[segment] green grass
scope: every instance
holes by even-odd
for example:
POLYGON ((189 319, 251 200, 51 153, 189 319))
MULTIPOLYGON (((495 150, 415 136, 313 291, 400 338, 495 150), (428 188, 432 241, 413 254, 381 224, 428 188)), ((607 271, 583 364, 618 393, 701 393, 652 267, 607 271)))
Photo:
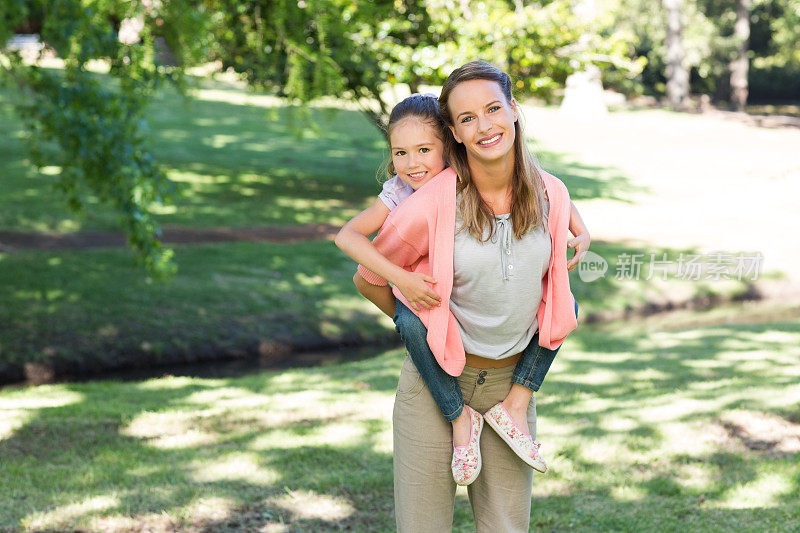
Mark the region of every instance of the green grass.
MULTIPOLYGON (((255 357, 262 342, 304 346, 328 342, 393 338, 392 323, 356 293, 351 280, 356 265, 326 240, 294 244, 226 243, 175 247, 179 274, 170 284, 150 283, 133 264, 128 249, 98 249, 82 251, 0 253, 0 349, 0 375, 20 379, 24 362, 35 361, 52 365, 58 373, 88 372, 105 369, 225 358, 255 357)), ((639 280, 616 280, 616 264, 619 254, 632 252, 632 247, 594 242, 591 249, 610 261, 607 276, 589 283, 582 282, 576 272, 571 275, 572 289, 581 307, 581 316, 641 307, 648 302, 680 302, 702 294, 722 294, 725 298, 745 290, 744 282, 700 283, 673 278, 645 280, 646 267, 639 280)))
MULTIPOLYGON (((0 390, 0 528, 40 530, 138 530, 142 529, 308 531, 346 529, 354 531, 392 531, 391 414, 394 388, 401 363, 401 351, 391 350, 368 359, 343 364, 222 379, 167 377, 139 382, 97 382, 0 390)), ((800 326, 794 321, 639 333, 585 327, 569 338, 538 396, 539 436, 544 443, 551 471, 535 477, 531 529, 553 531, 794 531, 800 528, 800 326)), ((458 492, 455 531, 474 531, 465 491, 458 492)))
MULTIPOLYGON (((305 128, 303 140, 297 138, 297 128, 292 127, 291 110, 273 99, 265 103, 243 90, 208 81, 203 83, 194 100, 185 101, 173 90, 165 90, 156 97, 147 111, 152 152, 179 187, 181 196, 174 205, 160 210, 158 220, 164 225, 213 226, 252 226, 272 224, 342 223, 362 209, 380 191, 375 172, 386 152, 383 136, 359 111, 311 108, 311 120, 318 128, 305 128)), ((118 228, 116 213, 92 200, 89 217, 81 217, 68 213, 60 194, 52 188, 60 168, 47 166, 41 173, 31 169, 25 157, 22 124, 13 111, 9 93, 0 90, 0 166, 4 169, 3 194, 0 198, 0 229, 51 231, 73 231, 81 229, 114 229, 118 228)))
MULTIPOLYGON (((358 111, 320 106, 310 107, 312 127, 304 127, 302 140, 293 122, 294 111, 273 98, 205 79, 191 101, 182 99, 174 90, 162 90, 147 109, 150 148, 181 192, 174 205, 156 208, 160 224, 198 227, 317 223, 341 224, 367 206, 379 191, 376 170, 387 153, 383 135, 358 111)), ((9 92, 0 89, 0 167, 4 168, 3 185, 4 193, 0 198, 0 229, 48 231, 105 230, 118 228, 117 214, 91 197, 87 217, 70 213, 54 187, 60 167, 47 167, 39 171, 31 169, 27 160, 22 124, 14 113, 9 92)), ((575 199, 609 198, 627 201, 638 188, 616 169, 583 164, 564 154, 536 149, 545 166, 564 180, 575 199)))
MULTIPOLYGON (((20 376, 23 361, 49 362, 62 371, 196 360, 254 353, 262 341, 284 342, 365 337, 390 333, 390 325, 357 296, 350 282, 353 264, 326 241, 291 245, 236 243, 175 247, 179 274, 171 285, 150 284, 141 269, 131 266, 131 253, 124 249, 76 251, 0 253, 0 376, 20 376)), ((185 102, 173 90, 160 93, 149 110, 152 150, 184 192, 174 208, 162 208, 161 223, 180 226, 248 226, 318 222, 341 223, 371 201, 379 189, 374 172, 385 151, 381 135, 361 114, 344 108, 333 114, 330 107, 311 107, 312 119, 318 125, 299 141, 291 124, 292 112, 275 99, 206 79, 192 102, 185 102)), ((9 93, 0 91, 0 164, 5 170, 0 198, 0 229, 47 230, 114 229, 117 217, 110 210, 98 206, 87 219, 68 214, 58 192, 51 189, 59 169, 30 170, 26 163, 20 122, 12 115, 9 93)), ((728 296, 745 291, 744 284, 651 279, 628 281, 615 279, 617 258, 624 253, 667 253, 673 259, 686 250, 594 241, 591 248, 611 263, 606 278, 586 284, 572 274, 573 290, 580 303, 582 316, 658 303, 679 302, 716 292, 728 296)), ((615 205, 631 204, 648 191, 613 165, 586 164, 567 153, 536 149, 544 165, 563 179, 576 200, 607 199, 615 205)))
POLYGON ((351 279, 356 266, 327 240, 287 245, 243 243, 179 246, 176 257, 181 273, 169 284, 150 283, 132 263, 129 251, 117 249, 47 253, 31 252, 0 255, 0 340, 1 359, 18 366, 23 361, 51 362, 62 371, 183 361, 254 355, 261 341, 308 344, 324 339, 385 337, 389 328, 378 321, 378 313, 354 291, 351 279))

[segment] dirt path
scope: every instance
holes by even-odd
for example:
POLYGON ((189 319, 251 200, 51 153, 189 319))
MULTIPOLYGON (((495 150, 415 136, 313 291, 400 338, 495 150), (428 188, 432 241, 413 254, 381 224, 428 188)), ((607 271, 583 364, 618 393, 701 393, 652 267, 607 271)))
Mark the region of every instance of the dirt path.
POLYGON ((523 107, 529 131, 540 148, 562 154, 587 166, 586 177, 594 178, 596 173, 591 167, 616 169, 639 190, 621 191, 626 201, 600 197, 576 202, 591 231, 593 239, 615 242, 628 242, 651 247, 691 248, 703 253, 719 251, 762 253, 764 272, 781 272, 800 288, 800 251, 795 234, 800 225, 800 210, 796 208, 800 193, 800 160, 796 155, 800 140, 800 128, 769 128, 736 120, 723 113, 698 115, 654 111, 613 113, 604 118, 591 121, 570 118, 551 108, 523 107))
MULTIPOLYGON (((288 243, 320 239, 332 239, 338 230, 338 226, 327 224, 307 224, 294 226, 230 227, 192 228, 174 226, 163 227, 163 242, 167 244, 190 244, 224 242, 253 242, 288 243)), ((122 232, 102 231, 83 231, 71 233, 50 233, 7 231, 0 231, 0 251, 11 252, 18 250, 29 250, 52 251, 71 249, 86 249, 125 246, 126 242, 122 232)))

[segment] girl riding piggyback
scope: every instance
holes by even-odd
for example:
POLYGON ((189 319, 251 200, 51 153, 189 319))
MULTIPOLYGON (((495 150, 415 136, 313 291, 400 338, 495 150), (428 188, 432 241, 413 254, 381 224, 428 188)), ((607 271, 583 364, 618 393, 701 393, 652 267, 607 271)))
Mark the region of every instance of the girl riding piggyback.
MULTIPOLYGON (((437 282, 429 273, 409 271, 393 263, 378 251, 367 237, 380 229, 393 209, 446 169, 445 142, 451 132, 441 115, 437 99, 432 95, 414 94, 397 104, 391 112, 387 130, 391 161, 387 168, 388 180, 373 205, 350 220, 336 236, 336 245, 362 266, 354 281, 360 292, 383 312, 395 320, 410 357, 445 419, 452 424, 453 455, 451 465, 454 481, 460 485, 470 485, 478 476, 481 469, 480 439, 484 418, 517 455, 532 468, 544 473, 547 467, 539 452, 540 443, 532 438, 525 424, 515 422, 525 416, 516 412, 514 406, 526 406, 534 391, 538 390, 558 350, 550 350, 538 345, 538 336, 519 354, 513 381, 516 386, 509 391, 509 396, 483 416, 465 404, 455 376, 449 374, 439 365, 427 342, 423 324, 414 316, 440 305, 442 299, 433 289, 437 282), (383 278, 400 291, 413 311, 396 298, 388 285, 376 285, 376 278, 383 278), (414 329, 403 326, 414 322, 414 329)), ((576 237, 568 246, 575 248, 575 255, 568 266, 574 268, 585 253, 589 243, 588 233, 572 203, 569 228, 576 237)))
MULTIPOLYGON (((387 180, 383 186, 383 190, 372 206, 362 212, 349 221, 338 234, 335 241, 337 246, 353 259, 381 276, 398 288, 416 310, 421 307, 430 308, 438 304, 440 299, 427 283, 436 283, 430 276, 408 271, 392 263, 376 250, 367 236, 379 230, 392 210, 447 167, 444 158, 444 140, 449 131, 440 114, 436 97, 429 94, 413 94, 396 105, 391 112, 387 128, 387 135, 391 157, 387 167, 387 180)), ((395 298, 388 286, 380 286, 359 284, 359 288, 364 296, 390 317, 395 315, 395 298)))

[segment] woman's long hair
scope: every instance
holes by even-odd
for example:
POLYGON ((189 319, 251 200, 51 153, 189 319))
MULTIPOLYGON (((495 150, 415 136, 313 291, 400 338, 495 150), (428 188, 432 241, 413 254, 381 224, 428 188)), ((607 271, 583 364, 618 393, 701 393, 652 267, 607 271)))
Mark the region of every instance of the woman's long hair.
MULTIPOLYGON (((516 238, 520 238, 532 228, 544 225, 543 196, 544 181, 525 142, 523 130, 519 120, 515 121, 514 161, 510 218, 516 238)), ((454 139, 452 135, 447 135, 445 143, 445 157, 459 177, 457 192, 461 194, 461 201, 459 206, 463 228, 480 241, 488 240, 494 230, 494 214, 479 193, 471 175, 465 146, 454 139), (489 234, 484 234, 487 223, 490 229, 489 234)), ((453 71, 444 83, 439 100, 442 116, 450 127, 455 126, 449 104, 449 97, 454 88, 460 83, 471 80, 486 80, 498 83, 508 103, 512 103, 511 81, 509 76, 489 63, 482 61, 475 61, 466 64, 453 71)))

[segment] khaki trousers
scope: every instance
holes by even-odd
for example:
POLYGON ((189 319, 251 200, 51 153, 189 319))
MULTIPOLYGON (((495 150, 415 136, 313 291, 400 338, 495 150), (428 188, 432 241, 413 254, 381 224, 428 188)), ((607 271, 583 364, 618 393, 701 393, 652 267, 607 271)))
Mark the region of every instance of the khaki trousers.
MULTIPOLYGON (((456 486, 453 480, 450 467, 453 449, 451 424, 445 420, 410 358, 406 356, 399 380, 393 413, 394 469, 394 492, 397 529, 401 533, 449 532, 452 528, 456 486)), ((476 481, 467 488, 477 532, 528 532, 530 516, 533 470, 522 461, 486 423, 481 436, 482 470, 476 481)), ((510 389, 514 365, 503 368, 482 370, 466 366, 458 380, 465 402, 482 414, 506 397, 510 389)), ((528 424, 531 435, 536 436, 536 410, 533 398, 528 409, 528 424)))

